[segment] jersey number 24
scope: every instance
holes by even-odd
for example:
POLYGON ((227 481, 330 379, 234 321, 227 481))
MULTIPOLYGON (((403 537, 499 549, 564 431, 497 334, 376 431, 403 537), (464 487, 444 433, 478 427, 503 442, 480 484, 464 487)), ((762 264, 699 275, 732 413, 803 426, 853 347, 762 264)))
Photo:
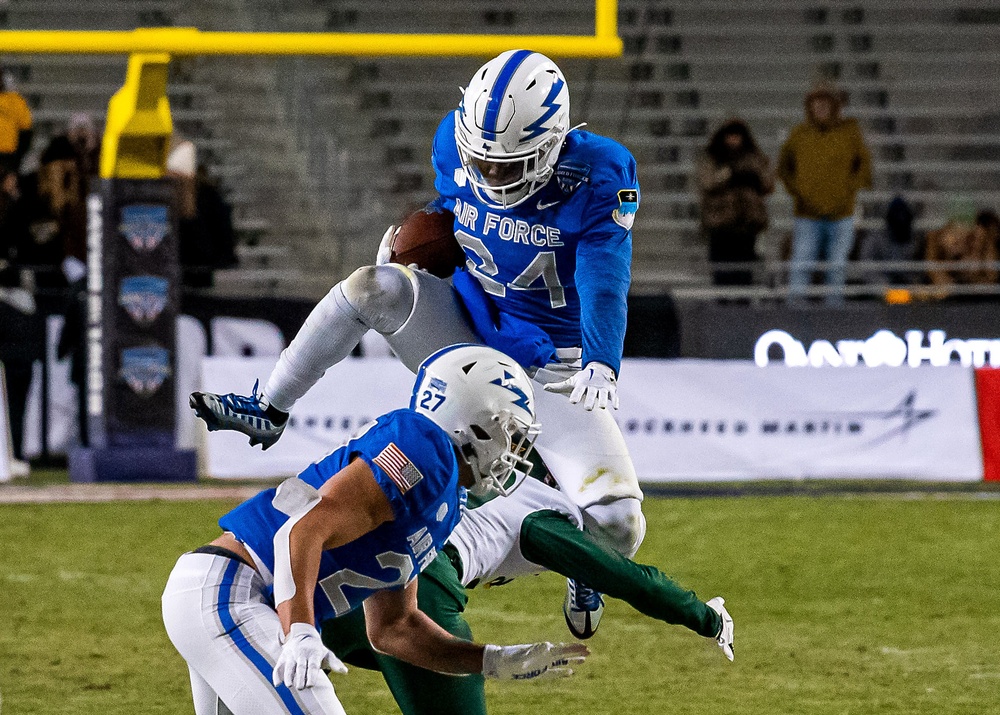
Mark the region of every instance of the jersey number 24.
POLYGON ((481 262, 476 266, 472 260, 467 262, 486 292, 499 297, 505 296, 508 287, 517 290, 539 290, 531 286, 540 279, 549 294, 549 301, 552 308, 560 308, 566 306, 565 291, 559 280, 556 264, 556 257, 553 251, 539 252, 523 271, 512 283, 506 285, 493 278, 500 272, 491 253, 481 239, 462 231, 456 231, 455 235, 459 244, 473 253, 481 262))

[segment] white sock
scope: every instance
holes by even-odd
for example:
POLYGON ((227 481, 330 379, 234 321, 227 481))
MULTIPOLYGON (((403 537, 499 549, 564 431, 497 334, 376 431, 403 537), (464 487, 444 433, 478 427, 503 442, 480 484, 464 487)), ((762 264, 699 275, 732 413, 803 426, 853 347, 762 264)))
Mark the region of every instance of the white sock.
POLYGON ((263 398, 279 410, 289 412, 296 401, 304 395, 324 374, 327 369, 350 355, 368 328, 360 319, 357 312, 346 299, 338 283, 316 306, 290 344, 281 354, 276 365, 263 390, 263 398))

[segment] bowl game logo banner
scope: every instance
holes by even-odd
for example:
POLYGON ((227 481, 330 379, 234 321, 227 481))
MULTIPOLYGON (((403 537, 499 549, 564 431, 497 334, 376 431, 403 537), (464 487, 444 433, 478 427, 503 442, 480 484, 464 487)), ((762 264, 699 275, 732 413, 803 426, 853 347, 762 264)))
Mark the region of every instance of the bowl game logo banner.
POLYGON ((888 478, 969 481, 982 479, 983 471, 973 370, 956 365, 945 367, 836 369, 832 368, 803 369, 780 366, 761 368, 747 361, 627 360, 623 366, 620 384, 621 409, 616 416, 642 481, 831 478, 888 478))
POLYGON ((169 282, 166 278, 146 275, 126 277, 120 281, 118 303, 128 314, 139 327, 145 328, 150 326, 160 316, 167 304, 169 289, 169 282))
POLYGON ((70 477, 77 481, 194 479, 194 454, 176 450, 176 327, 179 303, 179 266, 175 187, 171 180, 141 180, 107 179, 96 182, 88 201, 88 251, 87 384, 88 446, 70 453, 70 477))
POLYGON ((123 205, 120 216, 119 232, 133 249, 136 253, 147 253, 155 250, 171 232, 170 218, 168 212, 168 206, 161 204, 138 204, 123 205))
POLYGON ((179 271, 176 220, 173 208, 174 188, 170 180, 101 180, 100 191, 91 195, 88 208, 88 287, 90 294, 88 317, 88 403, 90 443, 95 447, 154 444, 167 448, 174 444, 175 401, 150 399, 159 394, 174 394, 175 330, 179 299, 179 271))
POLYGON ((172 371, 169 352, 161 347, 137 347, 124 349, 121 354, 119 376, 136 395, 145 398, 151 397, 157 393, 167 378, 171 376, 172 371))

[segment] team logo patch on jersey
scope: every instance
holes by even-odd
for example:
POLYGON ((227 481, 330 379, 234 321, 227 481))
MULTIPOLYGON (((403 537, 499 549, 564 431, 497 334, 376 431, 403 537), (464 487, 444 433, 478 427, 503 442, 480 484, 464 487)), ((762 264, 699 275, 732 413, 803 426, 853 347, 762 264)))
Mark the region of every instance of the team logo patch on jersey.
POLYGON ((405 494, 419 482, 423 479, 423 475, 416 467, 395 444, 390 442, 373 460, 386 474, 400 490, 401 494, 405 494))
POLYGON ((638 191, 635 189, 622 189, 617 192, 617 196, 619 201, 619 207, 612 212, 612 219, 619 225, 627 230, 631 230, 634 222, 635 214, 638 208, 638 191))
POLYGON ((153 276, 135 276, 122 279, 120 284, 118 301, 138 326, 145 327, 150 325, 159 317, 166 305, 168 293, 168 283, 166 279, 153 276))
POLYGON ((160 245, 168 233, 169 227, 167 206, 147 204, 134 204, 123 207, 119 226, 119 230, 134 250, 139 253, 152 251, 160 245))
POLYGON ((559 188, 566 194, 571 194, 583 183, 589 182, 589 174, 592 168, 588 165, 567 161, 559 164, 555 170, 555 175, 559 188))
POLYGON ((138 347, 124 349, 121 354, 121 366, 119 372, 120 377, 139 397, 148 398, 157 392, 171 372, 169 353, 166 349, 159 347, 138 347))

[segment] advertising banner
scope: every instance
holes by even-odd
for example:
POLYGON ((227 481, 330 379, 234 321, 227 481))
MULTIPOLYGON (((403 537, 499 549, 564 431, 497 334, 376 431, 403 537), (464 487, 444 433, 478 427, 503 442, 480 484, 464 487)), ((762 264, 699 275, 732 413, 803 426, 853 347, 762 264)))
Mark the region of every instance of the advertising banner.
MULTIPOLYGON (((954 303, 929 301, 900 305, 889 305, 875 301, 849 301, 841 306, 809 303, 801 306, 775 303, 755 306, 707 301, 680 301, 675 305, 679 316, 680 355, 686 358, 728 359, 749 360, 771 347, 770 361, 780 363, 790 358, 790 364, 847 366, 897 363, 903 367, 960 360, 967 365, 1000 365, 1000 331, 997 326, 995 302, 985 300, 981 302, 962 301, 954 303)), ((674 306, 666 303, 657 314, 650 306, 641 316, 652 326, 657 316, 671 321, 674 306)), ((635 330, 642 333, 647 325, 636 322, 635 330)), ((662 357, 658 352, 644 351, 643 356, 662 357)))
POLYGON ((982 464, 973 370, 957 366, 896 369, 890 367, 842 369, 828 367, 806 370, 773 365, 762 369, 749 362, 631 360, 622 369, 619 421, 642 481, 831 478, 888 478, 969 481, 982 479, 982 464))
POLYGON ((984 467, 984 481, 1000 481, 1000 369, 992 368, 976 369, 976 388, 984 467))
POLYGON ((8 401, 4 368, 0 362, 0 483, 9 481, 12 477, 10 462, 13 456, 13 450, 8 413, 8 401))
MULTIPOLYGON (((642 482, 822 478, 921 479, 951 481, 979 481, 983 474, 973 370, 959 366, 914 368, 800 369, 774 365, 761 369, 751 362, 626 359, 620 380, 621 408, 616 415, 642 482)), ((336 448, 375 416, 407 404, 414 377, 393 358, 349 359, 333 367, 296 405, 283 437, 266 452, 250 447, 245 435, 218 431, 205 436, 203 473, 216 478, 280 477, 290 475, 336 448)), ((203 364, 203 390, 247 394, 258 377, 263 386, 274 364, 274 359, 207 358, 203 364)))

